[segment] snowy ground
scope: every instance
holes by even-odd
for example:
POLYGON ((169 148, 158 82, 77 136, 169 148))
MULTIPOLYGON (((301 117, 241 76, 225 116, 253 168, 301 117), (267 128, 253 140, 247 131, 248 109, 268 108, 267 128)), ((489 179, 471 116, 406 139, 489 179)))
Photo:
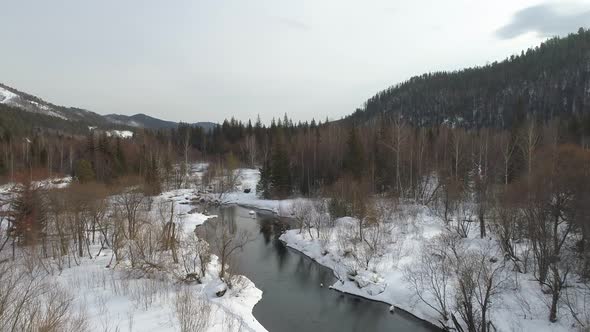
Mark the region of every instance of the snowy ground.
MULTIPOLYGON (((201 301, 206 301, 210 310, 205 331, 267 331, 257 321, 252 314, 252 309, 262 296, 262 292, 251 281, 244 277, 239 277, 239 286, 228 290, 224 296, 218 298, 215 293, 224 286, 218 276, 219 266, 218 259, 213 255, 201 284, 187 284, 176 279, 168 274, 151 276, 137 275, 124 261, 113 267, 112 260, 113 252, 109 249, 101 249, 99 245, 91 245, 92 259, 85 257, 71 262, 66 267, 50 269, 51 274, 44 279, 52 283, 56 282, 75 297, 74 307, 87 317, 90 330, 113 331, 179 331, 180 327, 176 316, 175 305, 178 294, 187 291, 201 301)), ((212 217, 194 211, 190 201, 194 194, 194 189, 181 189, 165 192, 155 198, 148 213, 154 215, 159 202, 174 202, 175 222, 187 238, 194 233, 194 228, 212 217)), ((64 178, 41 181, 34 184, 46 188, 60 188, 68 185, 72 178, 64 178)), ((11 195, 14 184, 0 186, 0 191, 6 199, 11 195)))
POLYGON ((291 208, 296 201, 303 200, 301 199, 273 200, 268 200, 257 197, 256 186, 260 177, 259 169, 247 169, 245 168, 236 170, 240 175, 238 184, 236 190, 223 196, 222 201, 223 204, 235 204, 260 210, 270 211, 279 216, 288 217, 292 216, 291 208), (250 189, 250 193, 244 193, 244 189, 250 189))
MULTIPOLYGON (((424 206, 406 204, 401 206, 393 218, 388 240, 382 254, 373 259, 368 269, 361 270, 354 280, 350 280, 345 276, 350 267, 355 264, 354 259, 342 251, 339 239, 344 229, 354 229, 357 221, 349 217, 338 219, 327 243, 311 238, 308 232, 301 232, 297 228, 288 231, 280 237, 287 245, 299 251, 323 265, 332 269, 339 280, 332 287, 336 290, 391 304, 433 324, 439 325, 439 315, 417 298, 411 287, 404 277, 404 269, 417 264, 422 248, 438 235, 446 231, 444 222, 424 206)), ((560 307, 560 319, 555 323, 549 323, 548 318, 550 295, 544 294, 532 274, 517 274, 506 270, 504 277, 506 281, 502 284, 501 291, 492 304, 490 311, 490 317, 497 329, 503 331, 579 331, 567 308, 560 307)), ((236 191, 225 196, 222 203, 237 204, 248 207, 271 211, 278 215, 288 217, 292 216, 294 206, 299 199, 281 200, 269 200, 259 199, 256 195, 256 184, 259 178, 258 169, 240 169, 240 183, 236 191), (242 192, 245 188, 251 189, 250 194, 242 192)), ((502 255, 495 240, 491 238, 479 240, 477 227, 472 227, 469 238, 463 240, 463 245, 472 249, 486 249, 502 260, 502 255)))
POLYGON ((134 134, 132 131, 124 130, 109 130, 111 131, 107 131, 106 134, 109 137, 113 136, 115 137, 126 138, 130 138, 134 136, 134 134))
POLYGON ((12 99, 16 97, 17 97, 17 95, 10 91, 1 87, 0 88, 0 103, 4 103, 5 104, 9 102, 12 99))
MULTIPOLYGON (((265 331, 252 315, 252 310, 263 294, 249 279, 243 278, 243 286, 219 298, 215 294, 221 282, 217 276, 219 267, 216 258, 211 261, 202 285, 190 285, 154 278, 130 278, 125 267, 107 268, 111 257, 110 250, 103 250, 98 258, 92 259, 84 258, 79 264, 55 274, 54 278, 75 294, 78 307, 85 311, 92 325, 102 330, 137 331, 174 331, 179 329, 174 310, 174 300, 179 291, 189 289, 195 294, 199 294, 213 305, 207 331, 232 331, 242 329, 253 331, 265 331)), ((423 206, 406 204, 399 207, 393 215, 382 252, 371 260, 368 268, 359 269, 353 280, 347 279, 347 271, 358 262, 343 250, 341 234, 355 228, 357 221, 348 217, 337 220, 327 240, 312 239, 308 232, 300 233, 298 229, 288 231, 280 237, 288 245, 333 270, 339 280, 332 287, 337 290, 388 303, 405 310, 420 318, 438 325, 439 315, 417 298, 404 277, 404 268, 417 265, 423 247, 443 232, 448 232, 442 220, 423 206)), ((559 322, 551 323, 547 320, 549 295, 543 293, 531 274, 513 274, 503 286, 501 291, 491 304, 490 317, 499 331, 574 331, 578 329, 566 308, 560 307, 559 322)), ((258 170, 251 169, 240 169, 240 182, 237 189, 223 196, 223 204, 235 204, 270 211, 282 216, 292 216, 294 205, 304 199, 278 200, 264 200, 256 197, 256 184, 259 178, 258 170), (244 189, 250 189, 250 193, 244 193, 244 189)), ((155 201, 174 201, 177 221, 187 235, 209 217, 199 213, 193 213, 190 201, 194 196, 194 189, 181 189, 162 193, 155 201)), ((477 238, 478 229, 474 226, 469 237, 463 240, 463 245, 472 248, 488 248, 491 253, 501 257, 495 240, 477 238)), ((194 176, 199 176, 206 168, 206 164, 198 164, 190 168, 194 176)), ((70 179, 60 181, 43 181, 44 186, 66 186, 70 179)), ((9 191, 10 185, 0 187, 0 193, 9 191)), ((93 247, 93 252, 98 252, 99 248, 93 247)))

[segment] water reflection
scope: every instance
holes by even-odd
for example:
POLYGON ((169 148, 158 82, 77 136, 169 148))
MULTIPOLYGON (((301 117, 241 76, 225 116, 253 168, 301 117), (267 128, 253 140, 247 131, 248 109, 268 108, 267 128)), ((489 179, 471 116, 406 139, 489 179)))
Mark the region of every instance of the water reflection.
POLYGON ((238 207, 228 207, 216 212, 219 216, 218 221, 205 222, 205 228, 210 229, 207 234, 216 234, 215 229, 227 227, 235 235, 246 231, 254 236, 252 241, 245 245, 232 261, 232 269, 236 272, 247 276, 263 293, 262 299, 254 308, 254 316, 270 331, 404 331, 411 330, 415 332, 436 330, 430 326, 401 311, 390 315, 387 305, 348 295, 328 289, 335 281, 332 271, 322 266, 303 255, 287 247, 278 239, 283 230, 289 227, 289 220, 278 220, 273 216, 259 214, 257 219, 253 219, 246 209, 238 207))

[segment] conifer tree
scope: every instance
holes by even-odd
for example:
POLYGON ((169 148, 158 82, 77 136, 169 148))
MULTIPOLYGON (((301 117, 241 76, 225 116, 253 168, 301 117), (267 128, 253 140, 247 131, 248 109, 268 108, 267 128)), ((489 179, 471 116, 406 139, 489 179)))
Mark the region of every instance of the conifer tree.
POLYGON ((96 179, 94 171, 91 164, 88 160, 84 159, 80 159, 76 164, 75 170, 75 174, 77 178, 80 183, 86 183, 92 181, 96 179))
POLYGON ((347 149, 344 157, 343 164, 344 169, 352 175, 357 180, 361 178, 363 174, 365 165, 365 158, 363 148, 361 143, 358 137, 356 128, 353 126, 350 131, 347 142, 347 149))
POLYGON ((291 189, 290 164, 288 155, 283 144, 279 138, 275 144, 273 151, 271 163, 271 172, 270 176, 271 182, 272 194, 277 197, 282 198, 290 195, 291 189))
POLYGON ((271 193, 270 188, 271 184, 271 180, 270 165, 266 160, 259 169, 260 173, 260 178, 257 184, 256 189, 257 195, 262 198, 268 199, 271 198, 271 193))
POLYGON ((45 206, 38 190, 32 186, 30 182, 22 184, 22 188, 12 204, 11 210, 13 211, 13 223, 10 232, 16 239, 25 245, 31 245, 41 241, 45 234, 46 216, 45 206))

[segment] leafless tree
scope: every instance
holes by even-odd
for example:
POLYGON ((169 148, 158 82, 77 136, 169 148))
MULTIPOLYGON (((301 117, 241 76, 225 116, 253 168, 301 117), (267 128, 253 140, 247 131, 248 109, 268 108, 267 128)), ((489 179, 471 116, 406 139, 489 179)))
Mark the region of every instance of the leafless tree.
POLYGON ((208 239, 213 253, 217 254, 219 258, 221 267, 220 268, 219 277, 223 280, 225 280, 227 269, 235 255, 243 249, 245 245, 251 241, 252 237, 250 233, 246 231, 238 231, 235 222, 235 217, 232 211, 229 212, 221 211, 217 221, 211 223, 205 228, 206 234, 204 238, 208 239))
POLYGON ((441 316, 443 326, 450 317, 449 299, 453 269, 453 259, 448 250, 449 237, 457 236, 450 234, 442 234, 428 242, 422 249, 419 262, 405 267, 404 274, 405 281, 408 281, 417 297, 428 306, 434 310, 441 316))
POLYGON ((170 251, 172 255, 173 262, 178 264, 178 256, 177 251, 178 237, 177 224, 173 221, 175 220, 174 201, 160 201, 157 206, 158 218, 162 229, 162 233, 161 237, 162 245, 164 251, 170 251))
POLYGON ((506 278, 503 273, 504 267, 503 261, 500 262, 493 256, 494 252, 491 248, 483 248, 478 250, 458 251, 455 252, 455 266, 457 279, 456 308, 467 327, 468 331, 473 332, 485 332, 489 331, 491 324, 488 317, 488 313, 494 298, 501 290, 506 278))
POLYGON ((205 331, 208 326, 211 312, 211 304, 207 299, 191 290, 191 289, 183 286, 183 289, 176 293, 175 305, 176 317, 178 321, 181 332, 205 331))
POLYGON ((250 167, 254 167, 256 160, 257 152, 257 148, 256 137, 253 135, 248 135, 245 139, 241 146, 244 153, 247 157, 248 163, 250 167))
POLYGON ((307 200, 298 200, 292 204, 291 209, 291 214, 297 222, 299 228, 299 232, 302 233, 305 228, 312 239, 313 239, 313 235, 311 229, 313 220, 316 219, 314 208, 313 204, 307 200))
POLYGON ((140 189, 136 187, 124 189, 124 191, 115 197, 115 201, 122 216, 124 217, 127 224, 127 231, 126 235, 129 239, 133 239, 137 232, 141 217, 140 214, 145 206, 146 202, 146 198, 140 189))
POLYGON ((456 210, 454 228, 457 234, 463 238, 467 238, 471 229, 473 222, 473 213, 471 207, 467 204, 463 202, 457 204, 457 208, 456 210))
POLYGON ((315 215, 311 222, 313 227, 316 231, 316 237, 321 241, 324 248, 326 247, 327 242, 330 238, 331 232, 333 227, 332 220, 329 213, 328 203, 326 199, 318 198, 313 201, 313 207, 315 215))
POLYGON ((183 268, 183 274, 180 278, 187 281, 195 281, 200 282, 202 277, 205 276, 209 262, 211 261, 211 255, 209 245, 205 240, 200 238, 192 231, 189 235, 183 238, 180 247, 179 245, 180 258, 183 268))

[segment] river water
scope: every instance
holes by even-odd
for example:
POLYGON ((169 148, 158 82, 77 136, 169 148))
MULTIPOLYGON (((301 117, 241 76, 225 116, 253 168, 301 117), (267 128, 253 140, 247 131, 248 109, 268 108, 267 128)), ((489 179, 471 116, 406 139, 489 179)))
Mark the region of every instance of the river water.
POLYGON ((363 332, 368 331, 439 331, 434 327, 401 310, 390 313, 388 305, 328 289, 336 280, 331 270, 319 264, 300 253, 284 245, 278 238, 284 230, 289 228, 289 221, 280 220, 273 215, 260 213, 254 218, 249 214, 249 210, 238 206, 228 206, 216 211, 219 217, 205 223, 204 227, 210 235, 217 226, 225 224, 233 234, 249 233, 249 241, 244 247, 232 260, 230 265, 234 273, 245 275, 263 292, 262 298, 254 308, 253 313, 257 320, 269 331, 291 332, 310 331, 340 332, 353 331, 363 332))

